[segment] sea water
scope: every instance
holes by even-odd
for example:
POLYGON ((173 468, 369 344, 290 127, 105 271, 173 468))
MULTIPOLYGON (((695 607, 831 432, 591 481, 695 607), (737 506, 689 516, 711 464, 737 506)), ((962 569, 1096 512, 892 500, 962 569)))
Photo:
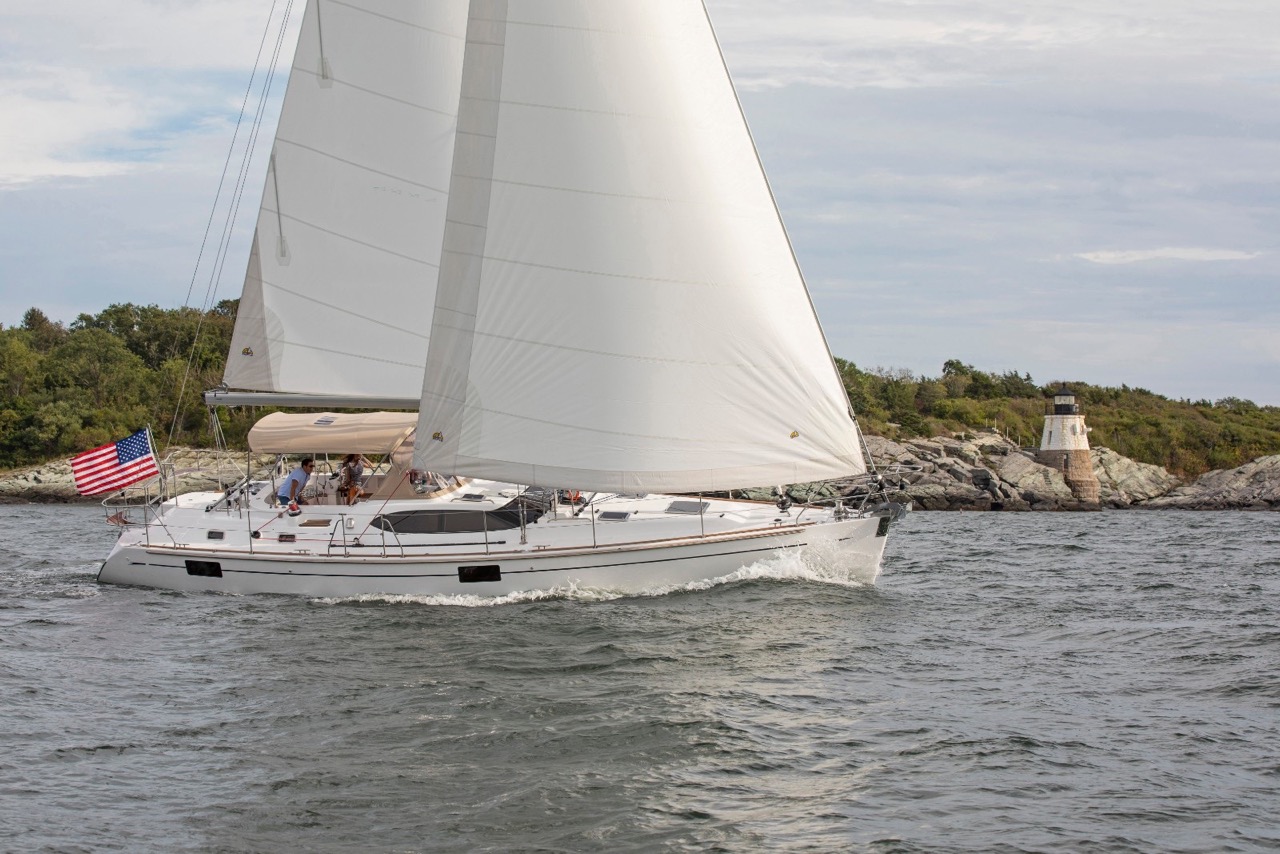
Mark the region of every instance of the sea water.
POLYGON ((96 508, 8 505, 0 507, 0 844, 4 851, 253 852, 296 851, 1091 851, 1204 852, 1280 850, 1280 515, 1263 513, 913 514, 891 531, 881 582, 866 587, 787 555, 753 566, 721 584, 628 597, 588 589, 511 600, 382 598, 344 600, 178 593, 97 585, 94 576, 114 537, 96 508))

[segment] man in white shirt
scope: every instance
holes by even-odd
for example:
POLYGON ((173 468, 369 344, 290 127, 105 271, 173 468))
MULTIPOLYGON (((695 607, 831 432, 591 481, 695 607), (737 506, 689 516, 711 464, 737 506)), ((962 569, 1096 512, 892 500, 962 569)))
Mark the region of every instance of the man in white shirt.
POLYGON ((304 504, 308 503, 302 498, 302 494, 314 468, 314 459, 305 457, 301 462, 280 485, 277 495, 280 503, 286 505, 304 504))

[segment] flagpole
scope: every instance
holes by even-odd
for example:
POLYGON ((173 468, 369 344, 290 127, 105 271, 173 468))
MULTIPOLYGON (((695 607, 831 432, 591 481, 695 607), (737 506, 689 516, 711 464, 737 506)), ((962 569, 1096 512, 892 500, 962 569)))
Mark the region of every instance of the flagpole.
POLYGON ((156 449, 153 432, 149 422, 145 427, 147 436, 148 445, 159 474, 158 493, 157 498, 163 500, 165 492, 165 475, 163 471, 160 467, 160 461, 156 449))

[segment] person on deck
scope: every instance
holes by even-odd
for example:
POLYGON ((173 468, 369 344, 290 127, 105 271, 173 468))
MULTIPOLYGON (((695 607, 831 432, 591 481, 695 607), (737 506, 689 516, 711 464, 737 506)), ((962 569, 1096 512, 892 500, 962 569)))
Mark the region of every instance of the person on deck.
POLYGON ((372 465, 362 454, 353 453, 346 456, 341 464, 338 491, 339 495, 344 496, 346 505, 354 505, 359 499, 368 495, 361 486, 365 465, 372 465))
POLYGON ((280 503, 284 505, 303 504, 309 503, 301 496, 314 468, 314 459, 305 457, 301 462, 280 485, 277 495, 280 503))

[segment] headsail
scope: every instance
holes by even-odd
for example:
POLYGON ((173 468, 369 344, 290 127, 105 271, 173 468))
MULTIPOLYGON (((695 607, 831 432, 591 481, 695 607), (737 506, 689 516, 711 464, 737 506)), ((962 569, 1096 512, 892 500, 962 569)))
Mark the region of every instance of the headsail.
POLYGON ((467 10, 467 1, 308 0, 286 93, 225 374, 228 387, 261 391, 417 398, 420 387, 439 261, 454 140, 467 10))
POLYGON ((414 462, 420 468, 516 482, 610 490, 697 491, 835 478, 864 470, 848 406, 701 1, 689 0, 604 3, 582 0, 473 0, 470 11, 448 215, 414 462))

